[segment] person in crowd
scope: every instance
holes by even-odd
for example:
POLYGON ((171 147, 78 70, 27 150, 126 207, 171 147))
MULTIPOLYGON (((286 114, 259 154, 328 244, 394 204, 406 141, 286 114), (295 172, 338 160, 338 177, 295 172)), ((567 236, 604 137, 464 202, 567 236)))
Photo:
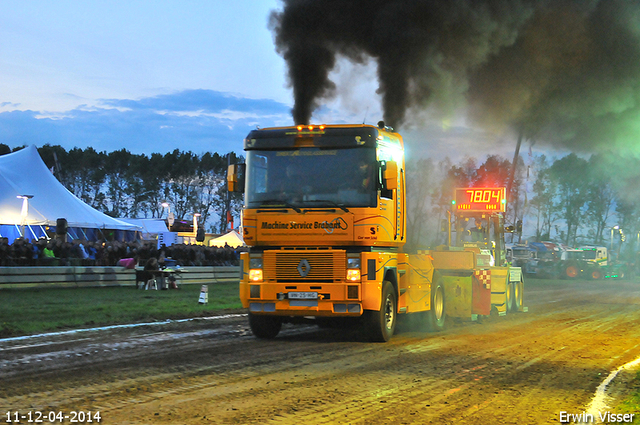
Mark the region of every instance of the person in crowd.
POLYGON ((55 258, 55 253, 53 247, 53 243, 49 242, 50 243, 47 243, 43 249, 43 256, 46 258, 55 258))
POLYGON ((10 266, 12 261, 10 257, 10 246, 8 242, 8 238, 4 237, 0 237, 0 266, 10 266))
POLYGON ((153 272, 159 271, 160 267, 156 258, 149 258, 146 263, 144 267, 144 271, 146 272, 146 278, 147 282, 145 288, 147 290, 151 289, 152 284, 156 290, 158 289, 157 282, 157 274, 153 272))
POLYGON ((89 260, 95 265, 96 259, 98 252, 96 247, 95 246, 94 242, 90 241, 87 242, 87 247, 86 247, 88 259, 89 260))
POLYGON ((136 258, 123 258, 119 260, 118 259, 117 265, 123 267, 127 269, 135 269, 139 260, 136 258))

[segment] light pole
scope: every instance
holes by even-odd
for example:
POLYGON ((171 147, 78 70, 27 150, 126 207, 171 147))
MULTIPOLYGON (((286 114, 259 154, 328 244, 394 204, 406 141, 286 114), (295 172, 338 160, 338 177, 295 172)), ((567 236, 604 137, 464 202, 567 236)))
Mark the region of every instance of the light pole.
POLYGON ((28 215, 28 208, 29 210, 28 200, 34 197, 33 195, 18 195, 17 198, 23 200, 22 204, 21 215, 21 235, 24 239, 25 235, 25 227, 28 215))
POLYGON ((611 228, 610 249, 610 252, 613 252, 613 244, 614 230, 619 230, 619 225, 616 225, 611 228))
POLYGON ((170 208, 170 204, 168 202, 164 202, 160 205, 162 206, 168 210, 167 219, 168 227, 170 232, 173 225, 175 220, 174 216, 171 212, 170 208))
POLYGON ((194 213, 193 216, 193 232, 194 238, 197 234, 198 228, 198 217, 202 216, 201 215, 200 213, 194 213))

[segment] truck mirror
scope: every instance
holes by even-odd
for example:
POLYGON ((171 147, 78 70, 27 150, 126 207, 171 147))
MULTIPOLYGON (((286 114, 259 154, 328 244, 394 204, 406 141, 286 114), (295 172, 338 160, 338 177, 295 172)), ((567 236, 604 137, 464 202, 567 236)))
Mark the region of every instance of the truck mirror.
POLYGON ((386 190, 390 190, 397 189, 398 169, 396 161, 386 161, 384 167, 383 176, 384 182, 384 186, 386 190))
POLYGON ((240 193, 244 193, 244 179, 246 167, 246 164, 231 164, 228 168, 227 176, 228 190, 230 192, 240 193))

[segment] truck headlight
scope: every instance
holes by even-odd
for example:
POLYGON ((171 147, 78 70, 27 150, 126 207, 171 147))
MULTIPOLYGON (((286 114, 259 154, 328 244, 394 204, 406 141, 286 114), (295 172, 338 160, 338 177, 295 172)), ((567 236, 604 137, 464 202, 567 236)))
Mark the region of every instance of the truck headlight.
POLYGON ((263 273, 262 269, 250 269, 249 272, 249 280, 253 282, 263 281, 263 273))
POLYGON ((263 280, 263 263, 262 258, 250 258, 249 267, 249 280, 253 282, 258 282, 263 280))
POLYGON ((360 269, 348 269, 346 278, 348 282, 349 281, 353 282, 360 281, 361 277, 360 269))
POLYGON ((355 258, 347 258, 347 265, 346 280, 352 282, 359 282, 361 279, 360 264, 360 258, 353 257, 355 258))

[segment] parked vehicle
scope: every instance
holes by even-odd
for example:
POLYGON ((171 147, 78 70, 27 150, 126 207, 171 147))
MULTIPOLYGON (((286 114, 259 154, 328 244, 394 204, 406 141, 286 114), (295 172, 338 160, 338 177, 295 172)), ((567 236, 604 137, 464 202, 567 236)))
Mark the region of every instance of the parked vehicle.
POLYGON ((506 248, 506 257, 508 262, 515 267, 520 267, 525 275, 532 275, 537 273, 536 267, 537 265, 537 250, 529 246, 529 244, 508 244, 506 248))
POLYGON ((597 280, 608 278, 624 278, 625 274, 625 268, 623 264, 614 264, 609 261, 607 248, 600 246, 584 246, 577 249, 569 249, 562 251, 559 266, 559 273, 560 277, 569 279, 582 278, 587 278, 597 280))

